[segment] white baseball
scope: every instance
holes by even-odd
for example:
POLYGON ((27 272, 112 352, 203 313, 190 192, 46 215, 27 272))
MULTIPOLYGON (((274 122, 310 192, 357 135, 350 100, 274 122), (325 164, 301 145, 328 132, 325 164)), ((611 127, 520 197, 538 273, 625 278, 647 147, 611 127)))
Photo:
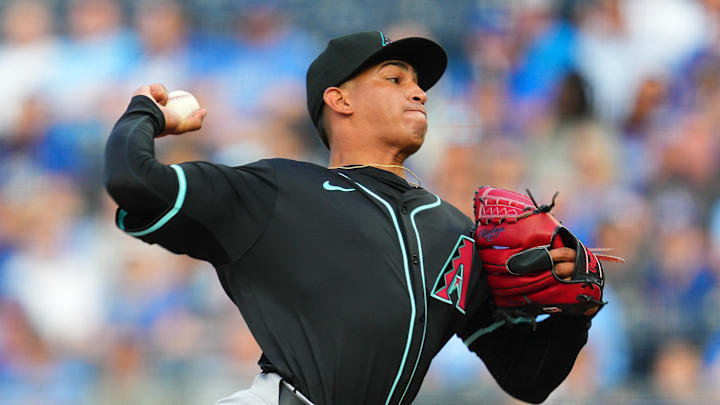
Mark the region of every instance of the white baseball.
POLYGON ((195 97, 190 93, 182 90, 176 90, 169 93, 166 108, 180 115, 183 120, 189 118, 192 114, 200 108, 199 104, 195 97))

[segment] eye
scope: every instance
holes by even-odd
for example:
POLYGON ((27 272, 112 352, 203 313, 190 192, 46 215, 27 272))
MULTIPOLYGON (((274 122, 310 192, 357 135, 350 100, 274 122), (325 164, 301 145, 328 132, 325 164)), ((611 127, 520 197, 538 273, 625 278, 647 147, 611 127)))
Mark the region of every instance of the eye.
POLYGON ((397 84, 398 82, 399 84, 399 78, 397 77, 393 77, 386 79, 389 80, 397 84))

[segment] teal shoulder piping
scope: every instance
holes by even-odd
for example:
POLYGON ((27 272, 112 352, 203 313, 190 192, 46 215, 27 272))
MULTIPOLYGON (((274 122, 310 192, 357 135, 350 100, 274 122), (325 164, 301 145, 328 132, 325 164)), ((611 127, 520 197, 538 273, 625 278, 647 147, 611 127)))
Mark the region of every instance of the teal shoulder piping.
POLYGON ((178 180, 178 193, 174 204, 171 210, 151 226, 143 230, 130 232, 125 230, 124 220, 127 215, 127 212, 121 209, 118 214, 117 222, 117 226, 131 236, 143 236, 153 232, 159 229, 172 219, 179 211, 183 205, 186 196, 187 184, 183 169, 179 165, 173 164, 169 166, 172 167, 176 173, 178 180))

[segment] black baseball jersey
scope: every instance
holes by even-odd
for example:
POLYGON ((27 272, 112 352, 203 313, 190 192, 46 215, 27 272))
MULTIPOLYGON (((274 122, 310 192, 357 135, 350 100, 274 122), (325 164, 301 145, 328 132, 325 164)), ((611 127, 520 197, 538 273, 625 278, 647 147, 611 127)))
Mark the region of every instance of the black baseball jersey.
POLYGON ((313 164, 283 159, 269 159, 236 168, 199 161, 167 166, 154 160, 153 135, 165 127, 161 112, 147 97, 135 97, 109 137, 106 154, 106 187, 118 204, 117 225, 132 236, 211 263, 229 297, 237 305, 264 354, 260 366, 281 375, 317 404, 409 404, 416 395, 433 357, 455 333, 483 360, 502 388, 519 398, 536 402, 543 399, 565 378, 587 337, 587 321, 576 318, 552 318, 533 327, 529 323, 510 327, 492 318, 488 288, 472 241, 472 221, 428 190, 411 186, 395 174, 376 168, 330 169, 313 164))

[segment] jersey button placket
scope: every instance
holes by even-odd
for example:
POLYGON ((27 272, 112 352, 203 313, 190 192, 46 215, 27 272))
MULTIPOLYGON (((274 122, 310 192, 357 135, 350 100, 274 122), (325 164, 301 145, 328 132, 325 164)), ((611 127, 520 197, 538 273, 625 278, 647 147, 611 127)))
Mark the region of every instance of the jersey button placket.
POLYGON ((403 214, 407 214, 407 203, 402 203, 401 206, 401 213, 403 214))

